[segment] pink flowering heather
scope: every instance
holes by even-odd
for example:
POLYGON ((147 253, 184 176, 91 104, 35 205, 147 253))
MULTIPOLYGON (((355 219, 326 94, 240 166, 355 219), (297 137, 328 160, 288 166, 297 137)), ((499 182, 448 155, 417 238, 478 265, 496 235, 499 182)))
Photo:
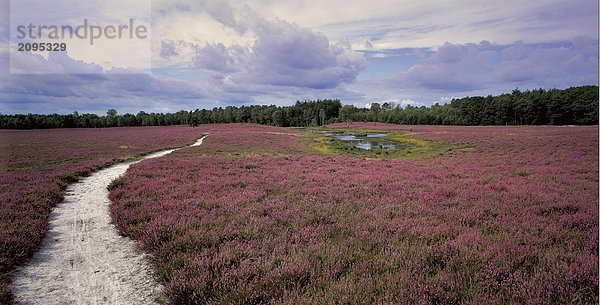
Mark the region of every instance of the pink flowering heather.
MULTIPOLYGON (((151 255, 157 276, 166 286, 166 296, 175 304, 496 304, 596 304, 598 300, 598 127, 459 127, 415 126, 415 137, 451 143, 457 148, 446 153, 414 161, 364 160, 341 156, 323 156, 307 150, 303 139, 284 129, 251 125, 216 125, 202 146, 184 149, 164 158, 148 160, 133 166, 126 176, 112 184, 112 215, 120 233, 139 240, 139 247, 151 255)), ((363 124, 353 127, 408 130, 408 126, 363 124)))
MULTIPOLYGON (((151 255, 156 275, 166 286, 165 294, 173 304, 482 304, 598 304, 598 127, 460 127, 414 126, 415 137, 450 143, 455 147, 446 153, 412 161, 392 160, 364 160, 341 156, 324 156, 306 149, 305 139, 286 129, 235 124, 206 127, 211 133, 202 146, 183 149, 163 158, 151 159, 135 165, 111 186, 112 214, 115 224, 122 234, 138 240, 140 248, 151 255)), ((362 123, 353 127, 408 130, 409 126, 362 123)))
POLYGON ((119 161, 162 149, 190 144, 203 135, 200 128, 178 127, 142 127, 91 129, 16 130, 0 130, 0 211, 0 303, 6 303, 12 298, 8 286, 9 281, 7 274, 14 266, 22 263, 33 255, 38 248, 48 229, 48 219, 51 208, 63 200, 65 186, 70 182, 76 181, 78 176, 84 176, 93 171, 119 161))

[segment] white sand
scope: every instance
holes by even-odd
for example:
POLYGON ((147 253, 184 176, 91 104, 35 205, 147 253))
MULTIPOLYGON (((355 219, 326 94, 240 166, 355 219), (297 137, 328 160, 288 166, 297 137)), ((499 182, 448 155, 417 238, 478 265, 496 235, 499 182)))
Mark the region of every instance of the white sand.
MULTIPOLYGON (((41 249, 34 257, 30 263, 17 271, 14 276, 13 288, 18 304, 156 304, 163 288, 153 279, 144 254, 136 250, 134 241, 118 235, 116 229, 111 222, 107 185, 126 172, 127 167, 140 161, 121 163, 99 171, 67 187, 65 200, 54 208, 50 216, 50 229, 41 249)), ((170 154, 174 149, 148 155, 142 160, 170 154)), ((192 146, 201 145, 202 137, 192 146)))

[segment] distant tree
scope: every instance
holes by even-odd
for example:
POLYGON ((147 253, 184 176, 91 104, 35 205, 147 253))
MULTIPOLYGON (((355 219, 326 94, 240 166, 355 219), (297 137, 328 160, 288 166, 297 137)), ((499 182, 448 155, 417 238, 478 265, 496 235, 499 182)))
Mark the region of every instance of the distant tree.
POLYGON ((382 105, 382 109, 386 111, 389 111, 393 109, 394 107, 394 103, 392 102, 386 102, 382 105))
POLYGON ((287 126, 285 112, 281 110, 277 110, 273 112, 272 117, 273 125, 281 127, 286 126, 287 126))
POLYGON ((369 112, 369 120, 374 122, 378 121, 378 118, 381 107, 379 103, 374 102, 374 103, 371 104, 369 112))
POLYGON ((117 126, 117 110, 115 109, 109 109, 106 114, 105 123, 106 121, 105 125, 108 127, 115 126, 117 126))
POLYGON ((321 108, 320 110, 319 108, 319 114, 320 124, 318 124, 322 126, 326 124, 325 123, 326 116, 325 109, 321 108))
POLYGON ((352 105, 343 105, 339 110, 339 117, 340 121, 344 122, 348 122, 353 121, 355 112, 356 112, 356 107, 352 105))
POLYGON ((117 115, 117 110, 115 109, 109 109, 106 114, 107 114, 108 117, 116 117, 117 115))
POLYGON ((175 113, 148 113, 141 111, 134 115, 130 114, 118 115, 116 109, 109 109, 104 117, 88 113, 80 114, 76 111, 68 115, 52 114, 16 114, 12 115, 0 114, 0 128, 21 129, 38 128, 105 127, 116 126, 193 125, 201 124, 241 122, 283 126, 315 126, 338 122, 367 121, 401 124, 490 125, 553 124, 598 124, 599 96, 598 86, 581 86, 562 90, 554 89, 547 91, 540 89, 522 92, 517 87, 510 93, 484 97, 468 97, 452 100, 449 104, 417 107, 408 105, 404 109, 387 102, 382 105, 373 102, 370 108, 360 108, 350 105, 342 105, 340 100, 327 99, 312 101, 297 101, 294 105, 281 107, 260 105, 235 107, 231 106, 191 111, 182 110, 175 113))

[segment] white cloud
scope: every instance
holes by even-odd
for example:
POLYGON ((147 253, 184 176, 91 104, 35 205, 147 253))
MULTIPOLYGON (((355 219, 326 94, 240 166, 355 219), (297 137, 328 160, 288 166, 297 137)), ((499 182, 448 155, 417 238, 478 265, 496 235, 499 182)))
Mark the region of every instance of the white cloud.
POLYGON ((233 4, 210 1, 189 3, 181 1, 177 3, 159 3, 157 10, 164 13, 158 14, 154 32, 161 44, 156 43, 154 52, 159 59, 156 63, 159 67, 177 64, 186 64, 192 68, 230 74, 222 78, 211 76, 211 81, 216 81, 224 85, 231 83, 248 86, 257 85, 268 85, 290 87, 319 88, 331 88, 354 81, 358 75, 366 66, 366 61, 361 54, 353 51, 343 42, 330 41, 325 35, 280 19, 268 20, 243 4, 233 4), (169 35, 160 41, 161 35, 169 35))
MULTIPOLYGON (((132 62, 137 53, 103 48, 76 59, 74 48, 71 58, 57 54, 47 58, 24 55, 15 62, 22 67, 77 69, 98 73, 90 76, 70 75, 65 77, 37 76, 29 78, 0 73, 0 111, 50 112, 54 109, 99 109, 116 108, 121 112, 141 110, 150 111, 189 109, 218 106, 249 104, 290 104, 297 100, 324 98, 340 98, 345 103, 363 107, 372 102, 419 106, 448 101, 455 97, 508 93, 517 85, 521 88, 560 87, 598 83, 597 2, 586 0, 571 2, 552 0, 541 2, 509 0, 505 2, 410 0, 340 1, 295 1, 255 0, 239 1, 195 0, 153 0, 152 50, 154 74, 118 77, 110 74, 130 69, 114 69, 93 59, 104 53, 132 62)), ((8 58, 0 58, 0 68, 8 68, 8 58)), ((111 10, 99 3, 99 16, 111 10)), ((0 29, 7 29, 7 17, 0 21, 0 29)), ((0 36, 0 50, 7 50, 0 36)), ((115 18, 121 18, 120 12, 115 12, 115 18)))
POLYGON ((598 37, 598 2, 594 0, 565 1, 559 0, 535 1, 508 0, 504 1, 456 0, 448 1, 426 0, 376 0, 367 2, 359 0, 334 0, 330 1, 308 0, 279 1, 249 0, 248 5, 268 16, 277 17, 315 29, 324 33, 333 40, 342 39, 351 39, 354 49, 365 49, 365 40, 369 41, 374 49, 407 48, 436 48, 448 41, 461 44, 490 40, 499 44, 508 44, 520 40, 530 43, 569 40, 576 36, 598 37))
POLYGON ((438 103, 445 104, 443 103, 447 103, 455 99, 459 98, 461 97, 455 96, 450 97, 446 96, 443 96, 445 97, 441 97, 438 99, 438 103))
MULTIPOLYGON (((388 99, 378 100, 377 103, 381 105, 382 105, 386 103, 390 104, 393 107, 397 106, 406 107, 407 105, 416 106, 423 106, 424 104, 420 102, 412 100, 412 99, 389 98, 388 99)), ((368 108, 370 108, 370 103, 369 106, 368 108)))
MULTIPOLYGON (((150 0, 132 0, 128 1, 114 0, 108 0, 101 3, 95 2, 80 2, 73 0, 62 0, 49 2, 41 0, 26 0, 20 1, 12 0, 10 10, 10 37, 12 45, 11 56, 21 57, 16 48, 17 43, 45 43, 52 39, 57 39, 50 42, 64 43, 66 47, 66 54, 72 59, 101 66, 105 69, 110 69, 114 67, 123 68, 150 69, 151 65, 151 30, 150 17, 151 13, 150 0), (33 34, 20 37, 17 28, 21 26, 25 27, 30 25, 34 26, 33 34), (69 26, 77 33, 72 37, 69 30, 63 31, 63 26, 69 26), (41 32, 43 39, 36 38, 41 32)), ((53 71, 50 64, 43 71, 24 71, 11 67, 11 73, 89 73, 84 70, 72 71, 64 70, 65 65, 53 71)), ((47 59, 51 52, 36 52, 47 59)))
POLYGON ((403 107, 405 107, 409 105, 414 106, 423 106, 424 104, 420 102, 418 102, 408 99, 404 99, 400 101, 400 105, 403 107))

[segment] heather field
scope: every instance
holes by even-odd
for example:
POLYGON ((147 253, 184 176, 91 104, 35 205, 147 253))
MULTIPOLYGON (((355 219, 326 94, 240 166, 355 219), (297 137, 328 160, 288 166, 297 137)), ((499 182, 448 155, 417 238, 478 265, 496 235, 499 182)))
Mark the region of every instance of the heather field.
MULTIPOLYGON (((315 138, 300 131, 256 125, 201 125, 201 131, 210 133, 201 146, 185 148, 165 157, 149 160, 133 165, 126 175, 111 184, 112 218, 121 233, 138 241, 140 249, 150 254, 156 276, 165 286, 165 296, 174 304, 592 304, 598 304, 598 127, 468 127, 412 126, 414 133, 404 136, 445 146, 443 151, 408 160, 370 159, 339 155, 325 149, 315 150, 315 138)), ((357 123, 352 128, 408 131, 411 126, 357 123)), ((346 123, 329 127, 347 128, 346 123)))
POLYGON ((199 129, 171 126, 173 127, 149 127, 86 129, 22 130, 0 130, 0 291, 0 303, 8 303, 12 298, 9 286, 9 273, 16 266, 28 260, 39 247, 48 229, 48 219, 51 208, 62 201, 67 184, 100 168, 158 150, 190 144, 203 135, 199 129))

